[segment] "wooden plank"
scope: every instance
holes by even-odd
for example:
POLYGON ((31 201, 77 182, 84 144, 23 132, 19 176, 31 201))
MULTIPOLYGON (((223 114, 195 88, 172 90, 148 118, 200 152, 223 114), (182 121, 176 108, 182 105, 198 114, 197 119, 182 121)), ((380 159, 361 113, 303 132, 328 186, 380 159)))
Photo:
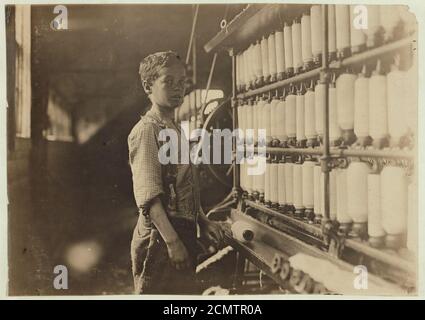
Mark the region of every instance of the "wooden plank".
POLYGON ((243 27, 243 25, 247 23, 247 21, 256 15, 259 11, 266 6, 263 4, 250 4, 234 19, 223 29, 219 32, 208 42, 204 46, 204 50, 208 53, 218 51, 224 48, 226 44, 230 43, 232 40, 232 36, 243 27))

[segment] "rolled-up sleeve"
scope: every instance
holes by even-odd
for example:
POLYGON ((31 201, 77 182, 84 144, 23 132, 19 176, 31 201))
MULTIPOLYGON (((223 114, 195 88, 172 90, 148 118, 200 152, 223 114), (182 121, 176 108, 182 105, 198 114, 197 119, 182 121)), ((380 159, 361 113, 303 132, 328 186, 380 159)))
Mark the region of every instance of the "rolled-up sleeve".
POLYGON ((133 191, 136 203, 141 213, 145 215, 149 214, 149 211, 152 200, 161 195, 164 194, 161 165, 159 161, 158 154, 159 147, 155 131, 154 125, 150 123, 139 123, 132 131, 128 137, 129 161, 131 167, 133 184, 133 191))

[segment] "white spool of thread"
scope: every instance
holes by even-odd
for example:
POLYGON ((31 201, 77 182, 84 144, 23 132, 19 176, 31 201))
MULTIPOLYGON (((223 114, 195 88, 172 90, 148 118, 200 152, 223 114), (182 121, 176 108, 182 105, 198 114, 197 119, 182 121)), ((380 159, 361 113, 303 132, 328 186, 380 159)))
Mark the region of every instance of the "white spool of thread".
POLYGON ((272 140, 278 139, 278 132, 280 124, 279 122, 278 113, 278 105, 280 102, 280 101, 277 97, 273 97, 273 98, 270 104, 271 108, 271 136, 272 140))
MULTIPOLYGON (((259 193, 259 175, 252 175, 252 182, 253 182, 252 186, 253 192, 259 193)), ((252 159, 252 163, 255 164, 259 163, 258 162, 258 157, 257 155, 253 155, 252 159)), ((253 165, 249 166, 252 167, 252 166, 253 165)))
POLYGON ((264 122, 263 123, 263 127, 266 131, 266 137, 267 145, 269 145, 271 141, 271 104, 267 102, 266 103, 263 108, 263 112, 262 114, 264 122))
MULTIPOLYGON (((265 184, 266 174, 266 170, 264 170, 264 172, 258 175, 257 174, 258 180, 258 189, 260 193, 264 195, 265 191, 265 184)), ((258 156, 258 160, 259 162, 262 161, 264 162, 265 159, 262 158, 262 156, 258 156)))
POLYGON ((369 243, 374 247, 378 247, 382 246, 384 242, 385 232, 383 228, 381 223, 382 219, 381 202, 381 189, 380 180, 381 178, 379 174, 369 174, 368 177, 368 225, 369 243))
POLYGON ((253 88, 255 85, 255 80, 257 79, 256 72, 255 68, 256 68, 257 61, 257 57, 255 53, 255 43, 249 46, 249 56, 251 61, 249 66, 251 74, 251 81, 253 88))
POLYGON ((367 47, 374 47, 376 44, 377 37, 381 29, 380 14, 380 5, 367 5, 368 23, 368 27, 365 31, 367 38, 367 47))
POLYGON ((343 225, 342 231, 348 231, 348 225, 352 223, 352 220, 347 211, 347 174, 346 169, 337 169, 337 219, 339 223, 343 225))
POLYGON ((311 161, 305 161, 302 166, 302 196, 303 206, 308 210, 312 212, 313 212, 314 208, 314 174, 315 162, 311 161))
POLYGON ((418 71, 417 58, 416 54, 413 58, 413 63, 411 67, 405 74, 404 83, 405 81, 405 95, 404 95, 406 110, 406 121, 410 132, 414 133, 415 136, 417 136, 418 116, 418 71))
POLYGON ((356 5, 350 5, 350 32, 351 52, 353 53, 357 53, 361 51, 366 45, 366 37, 362 29, 359 28, 355 26, 355 21, 356 18, 359 13, 354 11, 356 10, 355 9, 356 5))
POLYGON ((278 166, 278 202, 280 207, 281 207, 285 206, 286 202, 286 196, 285 185, 286 181, 285 176, 285 163, 279 163, 278 166))
POLYGON ((355 82, 355 86, 354 93, 355 91, 354 100, 354 131, 358 139, 366 139, 369 135, 369 79, 365 77, 365 76, 362 72, 355 82))
POLYGON ((311 22, 310 15, 304 14, 303 15, 301 19, 301 31, 302 37, 301 35, 302 43, 302 58, 304 65, 308 65, 308 64, 312 63, 313 59, 312 48, 311 25, 311 22))
POLYGON ((263 77, 262 63, 261 46, 260 41, 257 41, 257 42, 254 47, 254 54, 255 68, 255 72, 256 82, 261 81, 262 75, 263 77))
POLYGON ((354 129, 354 84, 357 77, 355 74, 344 73, 339 76, 336 82, 337 102, 337 110, 338 123, 341 129, 345 131, 349 131, 354 129))
POLYGON ((243 127, 243 106, 241 105, 237 107, 238 123, 238 128, 242 130, 243 130, 242 125, 243 127))
POLYGON ((328 5, 328 51, 330 56, 332 57, 336 57, 336 50, 337 52, 336 43, 336 19, 335 15, 336 15, 335 9, 335 5, 328 5))
POLYGON ((314 181, 314 191, 313 189, 314 197, 314 211, 315 215, 322 215, 321 193, 321 169, 320 165, 315 165, 313 171, 314 177, 313 175, 314 181))
POLYGON ((268 81, 266 80, 270 77, 269 62, 269 57, 268 40, 264 36, 261 41, 261 48, 262 66, 262 70, 264 81, 268 81))
POLYGON ((315 126, 316 132, 319 136, 323 136, 323 131, 324 103, 324 99, 326 87, 325 85, 318 82, 315 88, 315 99, 314 103, 315 109, 315 126))
POLYGON ((417 185, 414 181, 408 185, 408 213, 407 236, 407 248, 411 251, 417 254, 418 248, 418 206, 417 189, 417 185))
POLYGON ((296 95, 292 93, 291 93, 286 97, 285 110, 285 122, 286 134, 289 139, 297 137, 296 136, 297 131, 296 126, 296 95))
POLYGON ((302 59, 302 41, 301 24, 299 20, 294 20, 292 27, 292 36, 293 58, 293 64, 295 71, 296 71, 301 68, 303 64, 302 59))
POLYGON ((337 4, 339 5, 335 5, 336 30, 336 46, 338 53, 340 57, 346 57, 346 52, 349 47, 350 49, 350 12, 349 5, 343 5, 337 4))
POLYGON ((406 232, 407 222, 407 181, 403 168, 392 166, 386 166, 381 173, 381 198, 382 220, 382 225, 387 234, 386 239, 386 246, 388 247, 397 249, 403 246, 401 236, 406 232))
POLYGON ((258 139, 258 125, 257 114, 259 106, 258 105, 259 101, 255 101, 252 107, 252 121, 253 135, 254 143, 256 143, 258 139))
MULTIPOLYGON (((341 137, 341 130, 338 123, 338 118, 337 97, 337 92, 336 88, 335 83, 331 83, 329 86, 329 91, 328 89, 329 95, 329 133, 330 141, 334 142, 340 139, 341 137)), ((323 124, 322 126, 322 131, 323 129, 323 124)))
POLYGON ((249 102, 246 108, 247 108, 246 116, 245 131, 245 139, 247 144, 252 144, 253 140, 253 134, 251 134, 247 131, 254 129, 254 122, 253 124, 254 116, 254 107, 251 102, 249 102))
POLYGON ((253 167, 253 166, 249 164, 252 163, 252 159, 247 159, 245 165, 245 170, 246 168, 245 175, 245 184, 247 192, 251 195, 253 193, 254 189, 253 187, 254 183, 254 176, 249 174, 248 173, 248 168, 253 167))
POLYGON ((321 6, 319 5, 314 5, 310 8, 311 26, 311 41, 312 53, 316 61, 319 61, 322 51, 322 15, 321 6))
POLYGON ((387 91, 386 86, 387 82, 386 77, 376 72, 371 77, 369 80, 369 133, 373 140, 378 141, 387 137, 388 135, 388 126, 387 91))
POLYGON ((246 143, 248 142, 250 137, 248 136, 247 131, 248 129, 252 129, 253 128, 249 126, 248 122, 249 118, 249 114, 251 110, 251 106, 249 102, 245 102, 243 119, 244 124, 243 126, 245 142, 246 143))
POLYGON ((246 101, 242 107, 242 122, 239 126, 243 131, 244 136, 245 138, 246 130, 247 115, 249 107, 247 102, 246 101))
POLYGON ((263 119, 263 108, 266 103, 266 101, 262 99, 260 99, 257 104, 256 112, 255 117, 256 115, 256 137, 257 137, 256 141, 258 141, 258 130, 262 129, 266 129, 264 128, 263 119))
POLYGON ((315 124, 316 126, 315 113, 315 90, 314 92, 312 88, 308 88, 304 96, 304 104, 305 108, 304 112, 305 118, 305 135, 308 140, 316 139, 317 135, 316 129, 315 124))
POLYGON ((253 87, 255 79, 255 65, 254 48, 252 44, 247 48, 247 56, 248 62, 247 66, 248 70, 248 76, 249 84, 253 87))
POLYGON ((337 220, 337 189, 336 191, 337 185, 337 172, 336 170, 332 170, 329 174, 329 179, 330 207, 330 219, 333 220, 337 220))
POLYGON ((385 33, 384 32, 385 41, 391 40, 392 39, 394 35, 394 31, 401 21, 400 13, 397 5, 381 5, 380 7, 379 5, 380 15, 380 20, 381 24, 384 29, 385 33))
POLYGON ((370 172, 369 166, 363 162, 352 162, 347 170, 347 212, 353 221, 353 233, 360 236, 366 235, 367 231, 368 205, 368 175, 370 172))
POLYGON ((245 81, 245 88, 248 89, 250 85, 250 73, 249 68, 250 60, 248 56, 248 49, 243 52, 243 58, 245 81))
POLYGON ((277 30, 275 34, 276 54, 276 69, 279 76, 280 74, 280 79, 284 78, 283 77, 283 73, 285 72, 285 56, 284 43, 284 39, 283 30, 277 30))
POLYGON ((387 95, 388 117, 388 130, 391 137, 394 142, 398 143, 403 136, 407 134, 409 130, 408 125, 406 119, 406 108, 405 101, 406 103, 405 94, 406 90, 405 85, 405 72, 400 71, 396 66, 392 66, 392 71, 387 74, 387 95))
POLYGON ((284 41, 285 61, 285 69, 287 73, 291 73, 293 68, 293 55, 292 34, 292 27, 286 24, 285 23, 284 30, 284 41))
POLYGON ((296 138, 298 142, 302 141, 306 139, 304 121, 305 123, 304 114, 305 114, 304 109, 305 108, 304 103, 304 95, 299 93, 298 93, 296 97, 296 138))
POLYGON ((276 121, 277 129, 277 139, 281 142, 285 141, 287 140, 286 136, 285 123, 285 100, 279 100, 279 103, 277 104, 276 115, 277 123, 276 121))
POLYGON ((275 81, 276 79, 277 71, 276 54, 276 50, 275 37, 274 33, 271 33, 268 38, 268 54, 269 72, 271 77, 271 81, 275 81))
POLYGON ((253 86, 255 79, 255 73, 254 69, 255 61, 253 54, 253 45, 251 44, 247 49, 247 53, 246 58, 247 56, 247 67, 249 84, 253 87, 253 86))
POLYGON ((271 165, 268 161, 266 164, 265 178, 264 193, 264 199, 265 203, 271 202, 270 201, 270 165, 271 165))
POLYGON ((241 242, 246 243, 252 241, 254 238, 256 233, 254 227, 248 223, 244 221, 237 221, 232 224, 231 229, 233 237, 237 240, 241 242))
POLYGON ((251 65, 252 61, 250 47, 249 47, 245 50, 244 54, 245 58, 245 64, 247 80, 247 84, 246 82, 248 89, 251 84, 252 80, 252 69, 253 67, 251 65))
POLYGON ((285 184, 286 198, 286 202, 288 205, 292 205, 294 204, 293 199, 293 174, 293 170, 294 164, 292 163, 285 163, 285 184))
POLYGON ((241 82, 241 78, 240 74, 241 74, 240 54, 237 54, 236 59, 236 71, 237 69, 236 78, 236 85, 239 91, 241 82))
MULTIPOLYGON (((259 141, 259 143, 267 143, 270 139, 270 103, 268 103, 268 100, 263 100, 263 102, 261 105, 261 109, 257 110, 259 111, 258 120, 259 118, 259 127, 260 131, 261 129, 265 130, 265 135, 266 140, 265 142, 259 141)), ((264 137, 258 136, 258 140, 264 139, 264 137)))
POLYGON ((278 190, 278 163, 271 163, 270 166, 270 200, 272 204, 277 204, 279 199, 278 190))
POLYGON ((321 171, 320 176, 320 199, 321 211, 324 216, 325 214, 325 180, 325 176, 324 172, 321 171))
POLYGON ((293 167, 293 203, 295 207, 296 210, 299 210, 304 209, 303 200, 303 188, 302 181, 303 183, 302 169, 302 165, 300 164, 294 164, 293 167))

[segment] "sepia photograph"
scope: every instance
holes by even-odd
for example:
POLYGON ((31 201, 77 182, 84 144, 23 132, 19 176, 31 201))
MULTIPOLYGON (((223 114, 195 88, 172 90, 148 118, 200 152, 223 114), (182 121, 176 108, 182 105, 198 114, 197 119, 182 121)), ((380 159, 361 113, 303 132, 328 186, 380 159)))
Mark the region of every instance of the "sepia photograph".
MULTIPOLYGON (((216 296, 237 298, 246 296, 331 298, 344 297, 420 297, 420 259, 424 249, 419 240, 424 231, 419 213, 418 88, 418 14, 408 2, 381 4, 340 2, 312 3, 109 3, 20 3, 4 4, 6 69, 7 149, 7 203, 4 210, 7 232, 7 297, 152 295, 178 297, 216 296)), ((255 307, 243 306, 248 314, 255 313, 255 307)))

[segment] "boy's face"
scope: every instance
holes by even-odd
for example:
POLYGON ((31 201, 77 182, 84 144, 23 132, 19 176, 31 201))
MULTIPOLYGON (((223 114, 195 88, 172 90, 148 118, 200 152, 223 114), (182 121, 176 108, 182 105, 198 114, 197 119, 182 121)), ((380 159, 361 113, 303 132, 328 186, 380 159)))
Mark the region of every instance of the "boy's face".
POLYGON ((162 68, 158 73, 158 77, 152 84, 150 88, 145 88, 150 95, 152 102, 158 104, 159 106, 166 107, 172 109, 176 108, 182 104, 184 95, 185 75, 185 69, 181 64, 175 63, 170 66, 162 68))

